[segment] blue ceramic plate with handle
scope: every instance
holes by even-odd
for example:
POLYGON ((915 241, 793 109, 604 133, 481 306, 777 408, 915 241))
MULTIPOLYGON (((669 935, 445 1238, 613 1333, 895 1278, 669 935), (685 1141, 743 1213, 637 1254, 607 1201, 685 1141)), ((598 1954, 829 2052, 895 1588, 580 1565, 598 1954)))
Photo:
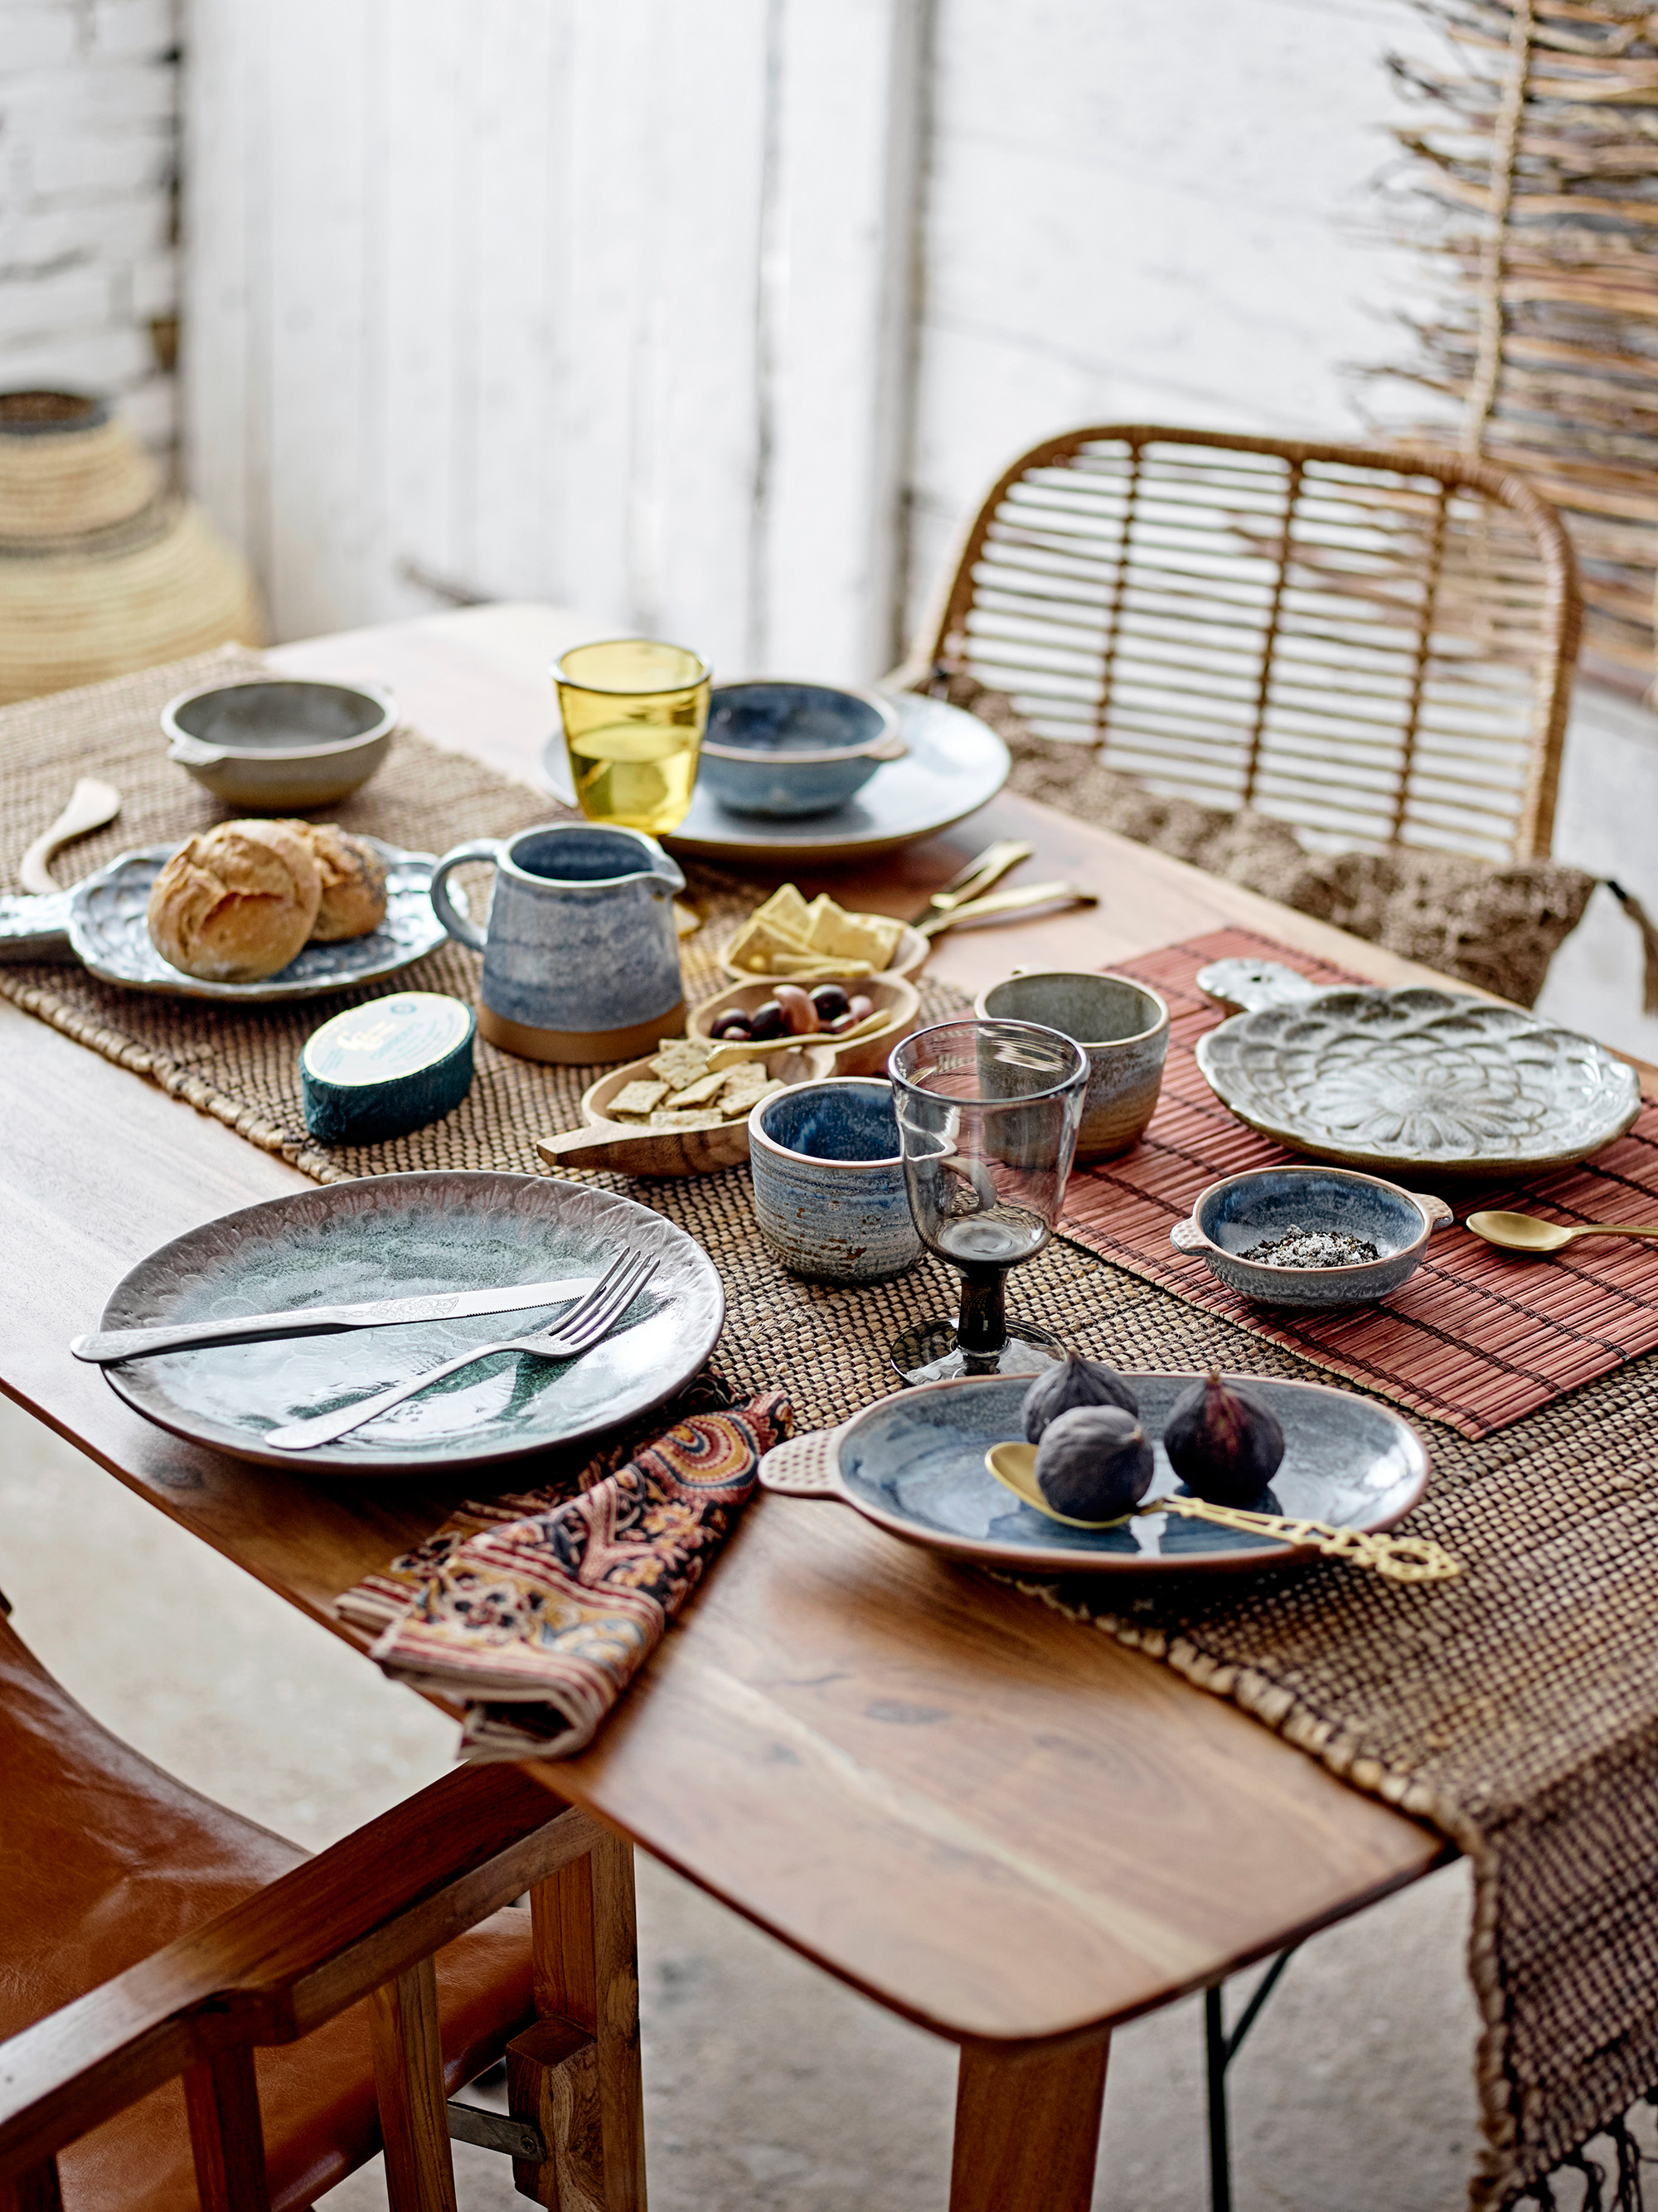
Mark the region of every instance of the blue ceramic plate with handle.
MULTIPOLYGON (((1029 1378, 994 1376, 950 1381, 909 1389, 868 1407, 838 1432, 835 1488, 858 1511, 896 1535, 973 1563, 1055 1574, 1229 1571, 1283 1564, 1315 1556, 1287 1544, 1179 1516, 1140 1513, 1121 1526, 1096 1530, 1063 1525, 1018 1501, 984 1466, 985 1452, 993 1443, 1023 1437, 1021 1411, 1029 1378)), ((1283 1425, 1287 1447, 1281 1468, 1252 1509, 1370 1531, 1390 1528, 1415 1505, 1425 1488, 1430 1465, 1424 1442, 1408 1421, 1375 1402, 1327 1386, 1251 1376, 1236 1378, 1266 1400, 1283 1425)), ((1191 1374, 1133 1373, 1124 1376, 1139 1397, 1140 1419, 1157 1455, 1151 1499, 1181 1489, 1158 1440, 1174 1401, 1196 1379, 1191 1374)))
POLYGON ((568 1279, 574 1297, 623 1249, 651 1251, 658 1270, 619 1328, 582 1358, 562 1363, 496 1354, 328 1445, 307 1453, 278 1453, 260 1441, 271 1428, 337 1409, 480 1344, 534 1333, 559 1317, 557 1305, 464 1319, 203 1347, 127 1361, 103 1370, 116 1393, 143 1416, 190 1441, 257 1462, 354 1477, 460 1472, 582 1443, 662 1404, 695 1375, 717 1342, 723 1320, 723 1287, 711 1261, 689 1236, 657 1213, 626 1198, 548 1177, 452 1171, 364 1177, 267 1202, 207 1222, 143 1259, 114 1289, 98 1326, 107 1329, 568 1279))

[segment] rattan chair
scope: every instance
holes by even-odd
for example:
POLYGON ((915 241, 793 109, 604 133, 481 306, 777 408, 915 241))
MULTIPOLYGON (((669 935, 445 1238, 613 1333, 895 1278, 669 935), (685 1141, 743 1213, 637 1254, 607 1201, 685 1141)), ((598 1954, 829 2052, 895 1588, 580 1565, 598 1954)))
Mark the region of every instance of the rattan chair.
POLYGON ((543 2204, 629 2212, 644 2203, 630 1852, 627 1844, 512 1766, 465 1766, 314 1857, 191 1790, 106 1731, 69 1697, 0 1620, 0 2212, 300 2212, 383 2147, 392 2212, 454 2212, 451 2132, 513 2154, 517 2188, 543 2204), (505 2055, 513 2122, 446 2108, 446 2097, 505 2055), (501 1909, 527 1890, 531 1911, 501 1909))
POLYGON ((1038 735, 1078 743, 1158 793, 1284 817, 1319 846, 1432 845, 1499 860, 1547 856, 1581 612, 1574 558, 1559 517, 1521 477, 1449 454, 1299 442, 1139 424, 1080 428, 1035 447, 1005 470, 972 524, 936 629, 916 660, 1006 692, 1038 735))

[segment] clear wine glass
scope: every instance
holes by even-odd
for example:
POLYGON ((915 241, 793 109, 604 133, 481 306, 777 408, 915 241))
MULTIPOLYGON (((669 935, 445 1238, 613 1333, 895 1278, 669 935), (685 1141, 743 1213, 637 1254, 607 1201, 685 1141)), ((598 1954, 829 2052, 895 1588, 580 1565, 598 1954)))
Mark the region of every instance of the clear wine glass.
POLYGON ((928 1028, 898 1044, 889 1060, 911 1211, 923 1244, 963 1276, 959 1315, 914 1325, 891 1346, 891 1362, 908 1382, 963 1376, 1036 1373, 1061 1354, 1056 1339, 1033 1323, 1006 1319, 1005 1273, 1036 1256, 1054 1233, 1073 1156, 1088 1075, 1087 1058, 1078 1045, 1055 1030, 1016 1020, 968 1020, 928 1028))

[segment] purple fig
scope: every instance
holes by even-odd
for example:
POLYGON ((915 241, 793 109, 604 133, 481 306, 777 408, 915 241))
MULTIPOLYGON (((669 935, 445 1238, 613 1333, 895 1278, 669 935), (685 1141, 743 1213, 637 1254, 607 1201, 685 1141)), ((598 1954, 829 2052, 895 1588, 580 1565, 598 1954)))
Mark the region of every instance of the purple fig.
POLYGON ((1038 1443, 1049 1423, 1060 1415, 1080 1407, 1116 1406, 1132 1414, 1139 1413, 1138 1401, 1130 1385, 1109 1366, 1072 1352, 1061 1362, 1048 1368, 1032 1382, 1023 1401, 1023 1427, 1026 1441, 1038 1443))
POLYGON ((1035 1481, 1048 1504, 1057 1512, 1074 1520, 1104 1522, 1127 1515, 1148 1491, 1154 1471, 1154 1455, 1134 1414, 1118 1405, 1078 1405, 1049 1420, 1038 1443, 1035 1465, 1035 1481))
POLYGON ((1284 1458, 1285 1447, 1283 1428, 1265 1400, 1244 1386, 1228 1382, 1213 1369, 1177 1399, 1166 1421, 1162 1441, 1174 1470, 1192 1493, 1212 1503, 1236 1506, 1249 1505, 1270 1483, 1284 1458))

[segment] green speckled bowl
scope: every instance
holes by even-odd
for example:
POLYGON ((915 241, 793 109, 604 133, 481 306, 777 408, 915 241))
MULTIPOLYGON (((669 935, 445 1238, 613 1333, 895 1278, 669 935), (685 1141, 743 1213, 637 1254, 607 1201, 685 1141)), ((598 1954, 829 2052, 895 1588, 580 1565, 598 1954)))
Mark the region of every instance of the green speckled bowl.
MULTIPOLYGON (((633 1419, 670 1398, 702 1367, 724 1322, 723 1286, 709 1257, 681 1229, 634 1200, 548 1177, 455 1171, 377 1176, 326 1186, 221 1216, 161 1248, 131 1269, 112 1292, 98 1326, 116 1328, 571 1277, 586 1282, 620 1249, 648 1249, 659 1269, 623 1325, 582 1359, 557 1363, 506 1353, 482 1362, 334 1443, 305 1455, 266 1450, 260 1441, 270 1428, 340 1407, 477 1344, 529 1334, 551 1323, 558 1308, 176 1352, 105 1368, 111 1387, 139 1413, 190 1441, 264 1463, 364 1478, 485 1467, 574 1445, 633 1419)), ((534 1478, 515 1468, 516 1487, 534 1478)))

